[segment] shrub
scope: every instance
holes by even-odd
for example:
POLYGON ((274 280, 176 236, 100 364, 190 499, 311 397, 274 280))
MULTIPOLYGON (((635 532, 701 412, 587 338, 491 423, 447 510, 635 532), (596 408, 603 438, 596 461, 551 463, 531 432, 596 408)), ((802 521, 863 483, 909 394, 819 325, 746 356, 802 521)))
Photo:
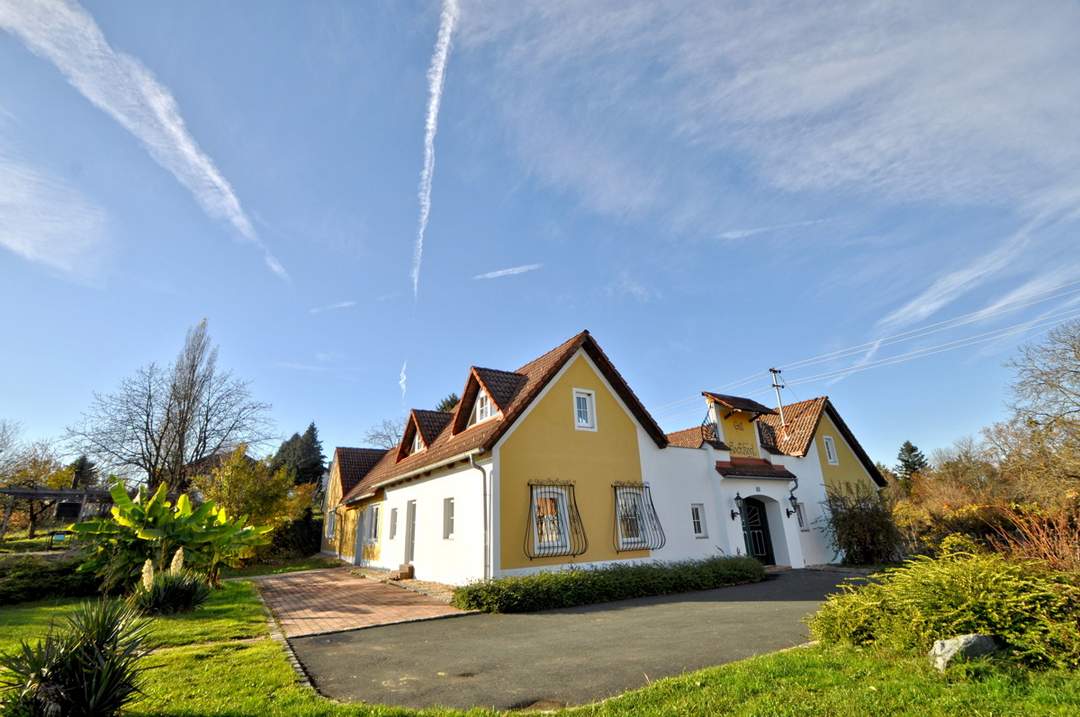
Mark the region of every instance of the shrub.
POLYGON ((0 606, 50 597, 83 597, 97 594, 101 587, 101 580, 94 575, 77 570, 82 562, 78 559, 47 559, 34 556, 20 556, 0 560, 0 606))
POLYGON ((32 645, 23 640, 18 649, 0 657, 0 667, 4 668, 0 683, 0 689, 9 694, 3 707, 6 715, 69 715, 79 717, 107 717, 115 714, 138 693, 138 678, 142 670, 138 664, 144 653, 149 624, 140 617, 135 609, 119 601, 102 600, 80 604, 66 620, 66 628, 56 633, 51 629, 45 638, 32 645))
POLYGON ((826 517, 824 532, 836 551, 842 553, 844 564, 876 564, 897 561, 902 555, 902 538, 893 521, 891 512, 880 495, 867 493, 847 495, 829 491, 826 501, 826 517))
POLYGON ((321 544, 323 533, 323 520, 314 516, 313 512, 309 508, 300 518, 288 522, 278 527, 274 530, 269 548, 266 552, 271 559, 282 559, 307 557, 318 553, 321 549, 321 544))
POLYGON ((992 634, 1004 643, 1012 659, 1030 666, 1059 666, 1073 668, 1080 666, 1080 592, 1075 575, 1057 572, 1037 562, 1009 562, 996 553, 977 552, 971 539, 944 541, 940 558, 920 556, 868 579, 864 584, 845 584, 840 594, 832 595, 809 621, 811 632, 818 640, 859 645, 875 645, 907 652, 926 652, 935 640, 969 633, 992 634))
POLYGON ((710 559, 670 563, 657 562, 631 565, 617 565, 596 569, 572 569, 476 582, 456 589, 451 603, 456 607, 487 612, 516 613, 568 607, 648 596, 709 589, 763 580, 764 568, 757 560, 745 557, 715 557, 710 559))
POLYGON ((210 586, 204 578, 191 571, 184 569, 184 551, 182 547, 175 552, 168 571, 155 573, 152 560, 145 561, 142 572, 142 577, 129 601, 145 614, 171 614, 193 610, 205 602, 210 592, 210 586))
POLYGON ((1008 525, 995 525, 997 534, 988 541, 998 551, 1015 558, 1041 560, 1055 569, 1080 574, 1080 508, 1074 505, 1047 512, 1002 507, 1001 512, 1008 521, 1008 525))

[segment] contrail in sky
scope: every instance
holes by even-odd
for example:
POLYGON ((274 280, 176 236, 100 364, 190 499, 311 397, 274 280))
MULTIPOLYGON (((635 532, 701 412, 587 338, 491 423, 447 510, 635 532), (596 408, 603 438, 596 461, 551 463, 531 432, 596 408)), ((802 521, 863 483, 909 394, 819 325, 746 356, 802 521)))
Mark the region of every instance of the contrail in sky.
POLYGON ((419 278, 423 252, 424 238, 428 222, 434 165, 434 142, 437 131, 439 111, 445 78, 445 72, 451 45, 451 37, 459 15, 459 8, 457 0, 444 0, 435 48, 427 74, 429 85, 429 98, 425 126, 424 151, 424 162, 421 174, 418 194, 420 206, 419 222, 411 275, 413 284, 414 300, 418 297, 419 278))
POLYGON ((404 361, 399 376, 399 384, 401 391, 403 404, 405 399, 407 390, 407 361, 404 361))

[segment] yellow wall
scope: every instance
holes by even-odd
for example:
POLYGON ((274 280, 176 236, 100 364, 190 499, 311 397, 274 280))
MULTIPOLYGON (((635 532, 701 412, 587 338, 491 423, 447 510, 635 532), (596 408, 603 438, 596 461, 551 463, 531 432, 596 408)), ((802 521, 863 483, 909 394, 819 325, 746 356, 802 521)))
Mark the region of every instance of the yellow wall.
MULTIPOLYGON (((374 502, 381 501, 381 495, 362 503, 346 507, 337 505, 342 497, 338 465, 335 463, 332 467, 327 490, 327 511, 336 511, 335 534, 331 540, 327 538, 324 530, 322 540, 322 550, 339 554, 342 558, 351 560, 355 556, 356 532, 362 510, 374 502)), ((379 560, 381 540, 384 529, 383 523, 386 516, 380 514, 379 542, 363 546, 364 560, 379 560)))
POLYGON ((825 485, 827 490, 848 494, 871 491, 876 492, 876 486, 861 462, 830 418, 827 412, 821 419, 814 439, 818 453, 825 485), (833 465, 828 462, 823 436, 831 436, 835 445, 839 464, 833 465))
POLYGON ((732 456, 749 457, 759 458, 756 426, 751 422, 751 414, 740 411, 732 412, 722 406, 717 406, 721 419, 723 439, 729 448, 732 456))
POLYGON ((636 423, 622 408, 587 361, 579 353, 563 374, 516 427, 500 448, 499 467, 500 533, 500 566, 505 569, 576 562, 589 562, 650 556, 648 550, 617 552, 614 547, 614 482, 642 482, 636 423), (524 551, 527 522, 530 518, 530 481, 572 481, 589 549, 581 556, 562 556, 529 560, 524 551), (575 429, 573 395, 575 387, 595 391, 597 431, 575 429))

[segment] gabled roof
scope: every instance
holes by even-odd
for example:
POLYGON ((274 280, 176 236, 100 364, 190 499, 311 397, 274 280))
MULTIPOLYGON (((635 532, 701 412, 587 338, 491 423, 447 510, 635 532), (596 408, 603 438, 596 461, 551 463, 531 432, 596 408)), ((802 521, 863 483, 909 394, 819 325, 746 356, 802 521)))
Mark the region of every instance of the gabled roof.
POLYGON ((759 415, 765 415, 775 413, 774 410, 748 398, 703 391, 702 395, 715 402, 732 410, 742 411, 759 415))
POLYGON ((503 371, 489 368, 473 367, 472 371, 499 410, 505 410, 521 388, 527 381, 527 377, 520 373, 503 371))
POLYGON ((340 447, 335 449, 333 460, 339 467, 339 473, 342 486, 342 496, 346 495, 378 462, 387 453, 387 449, 340 447))
POLYGON ((478 375, 477 370, 471 369, 465 392, 455 411, 454 420, 447 423, 423 451, 397 459, 397 451, 387 454, 343 500, 349 503, 372 495, 381 487, 408 478, 452 461, 465 459, 466 455, 490 450, 520 416, 551 380, 579 349, 588 355, 627 407, 658 446, 663 447, 668 444, 665 435, 588 331, 584 331, 513 372, 496 372, 486 368, 487 373, 478 375), (494 418, 468 427, 462 427, 462 415, 466 418, 472 406, 468 396, 471 385, 474 396, 476 390, 474 380, 478 383, 486 376, 496 384, 505 379, 520 383, 512 396, 490 385, 487 390, 493 393, 499 391, 506 404, 494 418), (521 379, 508 379, 516 373, 521 379))
POLYGON ((453 417, 454 413, 429 410, 417 409, 413 409, 412 414, 415 420, 425 446, 430 446, 453 417))
POLYGON ((823 396, 783 406, 786 425, 782 424, 778 412, 760 417, 757 422, 762 448, 774 454, 804 457, 809 451, 822 416, 827 414, 877 485, 884 487, 887 483, 877 467, 859 443, 827 396, 823 396))

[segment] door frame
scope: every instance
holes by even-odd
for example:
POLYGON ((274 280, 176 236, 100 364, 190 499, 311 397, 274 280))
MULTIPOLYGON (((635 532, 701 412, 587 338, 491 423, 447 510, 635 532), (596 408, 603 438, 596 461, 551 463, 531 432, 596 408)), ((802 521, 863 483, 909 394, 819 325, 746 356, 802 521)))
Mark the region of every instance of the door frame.
POLYGON ((416 499, 406 502, 404 553, 403 564, 413 564, 415 557, 416 499))

